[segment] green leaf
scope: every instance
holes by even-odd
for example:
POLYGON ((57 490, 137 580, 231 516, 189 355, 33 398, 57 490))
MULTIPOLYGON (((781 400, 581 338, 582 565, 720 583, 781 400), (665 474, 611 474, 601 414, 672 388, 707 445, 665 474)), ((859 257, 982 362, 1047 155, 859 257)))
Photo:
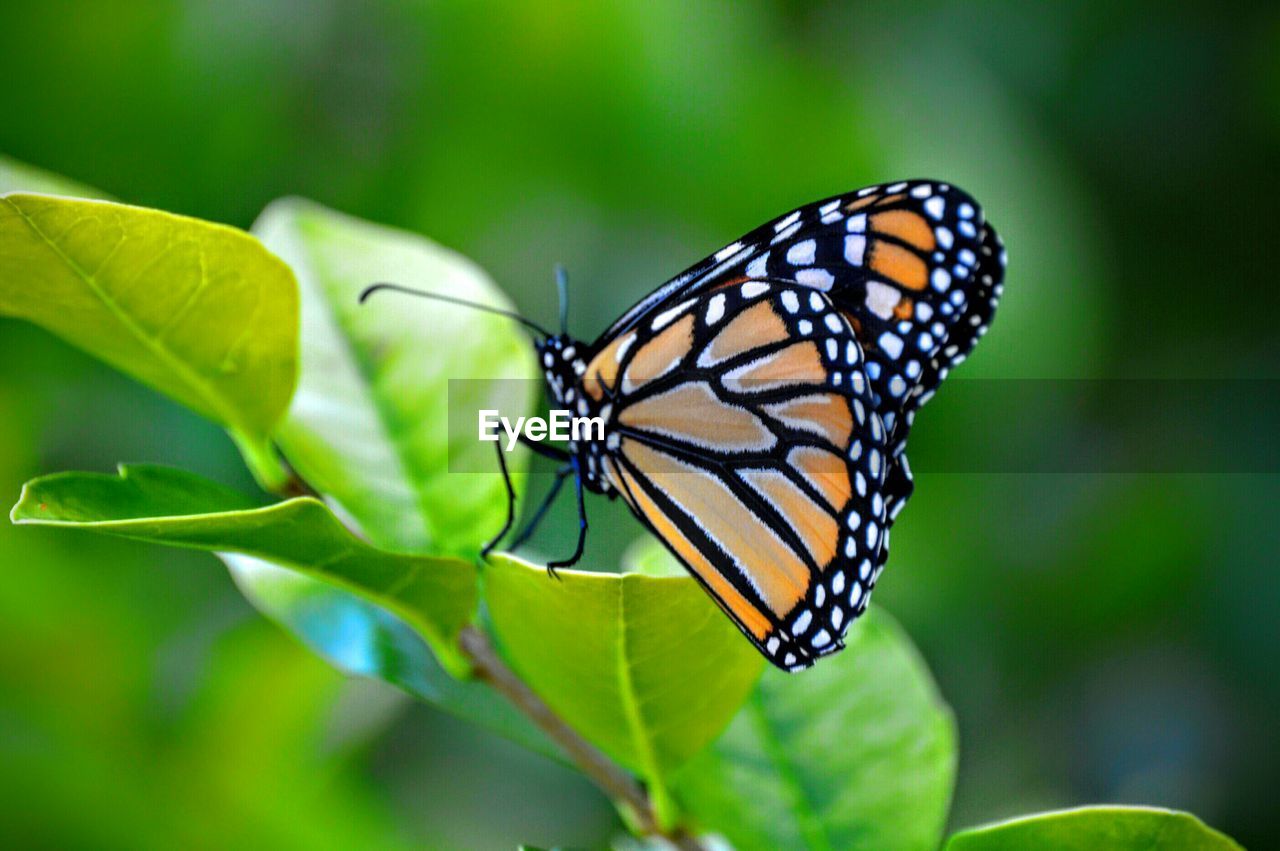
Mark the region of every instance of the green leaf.
POLYGON ((78 182, 0 155, 0 194, 12 192, 24 192, 110 200, 110 196, 96 189, 78 182))
POLYGON ((410 625, 432 647, 444 665, 456 674, 468 669, 455 647, 456 632, 470 619, 476 604, 475 566, 462 560, 385 553, 358 539, 338 521, 323 503, 307 497, 265 505, 188 472, 153 466, 121 466, 118 476, 90 473, 63 473, 29 481, 10 517, 15 523, 79 528, 133 539, 206 550, 235 552, 275 561, 311 578, 322 580, 374 602, 410 625))
POLYGON ((102 201, 13 193, 0 196, 0 313, 29 320, 227 427, 260 476, 279 479, 266 438, 289 404, 296 378, 298 294, 291 270, 250 235, 236 229, 162 212, 102 201))
POLYGON ((725 836, 739 850, 789 848, 892 851, 932 851, 941 841, 956 770, 956 736, 951 712, 942 701, 924 663, 900 628, 882 611, 873 606, 849 631, 845 650, 796 675, 769 668, 724 735, 686 767, 676 778, 676 797, 701 829, 725 836))
POLYGON ((1241 846, 1225 835, 1209 827, 1189 813, 1150 807, 1126 806, 1093 806, 1036 814, 958 832, 949 839, 944 851, 1094 851, 1101 848, 1110 851, 1146 851, 1153 848, 1162 851, 1241 851, 1241 846))
POLYGON ((377 678, 388 682, 425 701, 552 758, 567 761, 562 752, 523 715, 491 689, 477 680, 457 680, 442 669, 419 634, 386 610, 341 589, 264 560, 237 554, 221 553, 222 558, 243 593, 259 610, 285 627, 338 668, 351 674, 377 678))
POLYGON ((488 277, 472 262, 419 236, 361 221, 301 200, 289 199, 272 204, 253 228, 265 243, 291 264, 299 278, 302 295, 302 369, 298 392, 276 438, 293 466, 316 488, 337 501, 375 543, 397 549, 473 555, 505 520, 506 494, 491 447, 476 440, 476 411, 483 406, 525 415, 536 391, 538 374, 529 340, 516 323, 485 313, 387 291, 360 305, 357 297, 369 283, 390 281, 490 304, 510 307, 488 277))
POLYGON ((624 552, 621 559, 622 571, 628 573, 636 573, 654 577, 687 576, 688 572, 653 535, 644 535, 632 543, 624 552))
POLYGON ((562 571, 558 582, 543 569, 506 556, 496 556, 482 574, 489 616, 506 659, 528 684, 573 728, 646 781, 664 820, 675 815, 666 792, 669 775, 715 737, 734 714, 758 676, 764 661, 693 579, 562 571))

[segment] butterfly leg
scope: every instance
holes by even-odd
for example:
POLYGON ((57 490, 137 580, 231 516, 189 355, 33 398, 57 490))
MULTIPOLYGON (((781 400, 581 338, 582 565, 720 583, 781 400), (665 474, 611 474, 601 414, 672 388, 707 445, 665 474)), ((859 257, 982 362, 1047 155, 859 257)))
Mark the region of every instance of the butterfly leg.
MULTIPOLYGON (((512 528, 515 520, 515 494, 513 486, 500 442, 495 442, 499 466, 506 486, 508 501, 508 513, 506 521, 499 533, 482 548, 481 557, 486 559, 490 553, 512 528)), ((569 453, 559 448, 528 440, 522 434, 520 438, 522 443, 537 454, 562 462, 569 461, 569 453)), ((533 530, 526 528, 512 548, 523 542, 533 530)), ((541 518, 547 507, 544 503, 535 516, 535 521, 541 518)), ((558 478, 552 496, 559 487, 561 477, 568 472, 557 472, 558 478)))
POLYGON ((505 459, 505 454, 499 442, 495 442, 499 467, 503 477, 507 493, 507 518, 501 530, 481 550, 481 557, 486 560, 493 549, 510 530, 514 524, 515 518, 515 507, 516 497, 505 459))
POLYGON ((572 465, 567 465, 556 471, 554 482, 533 516, 511 544, 509 548, 513 550, 525 543, 539 525, 545 514, 558 495, 566 477, 574 471, 572 465))
POLYGON ((588 527, 583 492, 582 476, 577 457, 573 456, 570 460, 575 478, 576 493, 579 521, 579 531, 575 551, 569 559, 547 563, 548 574, 557 578, 556 569, 563 567, 571 567, 579 561, 583 553, 585 545, 585 539, 588 527))

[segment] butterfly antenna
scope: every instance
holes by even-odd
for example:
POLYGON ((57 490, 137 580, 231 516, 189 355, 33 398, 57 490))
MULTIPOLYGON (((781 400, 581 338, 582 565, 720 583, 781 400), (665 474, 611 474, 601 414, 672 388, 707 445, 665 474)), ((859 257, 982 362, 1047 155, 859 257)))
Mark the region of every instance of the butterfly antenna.
POLYGON ((359 303, 363 305, 373 293, 383 290, 389 290, 466 307, 504 317, 515 321, 544 338, 549 338, 554 336, 539 325, 514 312, 503 309, 429 291, 420 290, 392 283, 379 282, 366 287, 359 295, 359 303))
POLYGON ((563 265, 557 263, 554 268, 559 299, 559 315, 561 334, 568 336, 567 322, 568 318, 568 278, 567 271, 563 265))

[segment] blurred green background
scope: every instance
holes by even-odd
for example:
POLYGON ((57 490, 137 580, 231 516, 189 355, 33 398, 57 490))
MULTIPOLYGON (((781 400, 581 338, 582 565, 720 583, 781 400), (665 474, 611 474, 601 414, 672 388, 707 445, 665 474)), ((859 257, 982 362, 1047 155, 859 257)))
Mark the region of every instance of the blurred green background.
MULTIPOLYGON (((1158 3, 452 3, 214 0, 139 2, 6 2, 0 12, 0 151, 136 202, 246 227, 269 200, 290 193, 426 234, 477 259, 533 318, 554 317, 553 261, 572 271, 574 332, 589 339, 648 289, 762 221, 808 200, 895 177, 932 176, 959 183, 980 198, 1010 247, 1007 293, 993 331, 957 375, 1032 378, 1280 378, 1279 296, 1274 259, 1280 185, 1280 8, 1158 3)), ((571 772, 371 683, 345 680, 248 608, 214 558, 0 524, 0 834, 26 845, 97 848, 199 846, 512 848, 517 841, 599 847, 618 827, 607 801, 571 772)), ((1109 800, 1187 808, 1254 849, 1280 845, 1280 570, 1280 482, 1275 474, 944 473, 925 470, 894 534, 894 557, 876 596, 917 640, 959 717, 962 765, 952 821, 959 826, 1041 808, 1109 800)), ((236 486, 253 486, 224 433, 33 328, 0 319, 0 492, 12 503, 23 480, 53 469, 110 470, 118 460, 179 464, 236 486)), ((946 401, 945 389, 912 437, 939 469, 975 469, 1009 439, 1055 459, 1063 449, 1037 437, 1086 411, 1028 409, 998 427, 946 401)), ((640 529, 620 505, 595 502, 589 560, 608 566, 640 529)), ((1238 452, 1227 427, 1252 401, 1242 397, 1205 420, 1206 439, 1238 452)), ((549 553, 571 547, 570 500, 538 539, 549 553)))

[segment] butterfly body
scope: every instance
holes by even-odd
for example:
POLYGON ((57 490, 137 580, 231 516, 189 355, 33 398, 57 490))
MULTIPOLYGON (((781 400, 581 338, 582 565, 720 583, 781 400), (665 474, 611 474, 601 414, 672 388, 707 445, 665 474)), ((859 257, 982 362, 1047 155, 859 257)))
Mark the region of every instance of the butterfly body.
MULTIPOLYGON (((592 345, 563 334, 557 334, 541 341, 535 346, 552 406, 569 412, 578 417, 599 418, 606 422, 605 430, 608 434, 613 411, 610 399, 596 399, 581 387, 581 378, 592 355, 592 345)), ((594 493, 616 497, 607 479, 602 476, 603 446, 597 441, 571 439, 567 445, 568 457, 576 460, 582 486, 594 493)))
POLYGON ((759 650, 775 665, 793 672, 842 647, 841 637, 864 608, 888 556, 889 528, 914 488, 904 448, 915 414, 986 330, 1002 290, 1004 250, 970 195, 937 181, 905 181, 817 201, 757 228, 671 280, 628 311, 593 344, 554 334, 536 344, 553 405, 604 422, 604 439, 571 441, 558 482, 575 473, 584 534, 583 489, 623 500, 695 577, 759 650))

